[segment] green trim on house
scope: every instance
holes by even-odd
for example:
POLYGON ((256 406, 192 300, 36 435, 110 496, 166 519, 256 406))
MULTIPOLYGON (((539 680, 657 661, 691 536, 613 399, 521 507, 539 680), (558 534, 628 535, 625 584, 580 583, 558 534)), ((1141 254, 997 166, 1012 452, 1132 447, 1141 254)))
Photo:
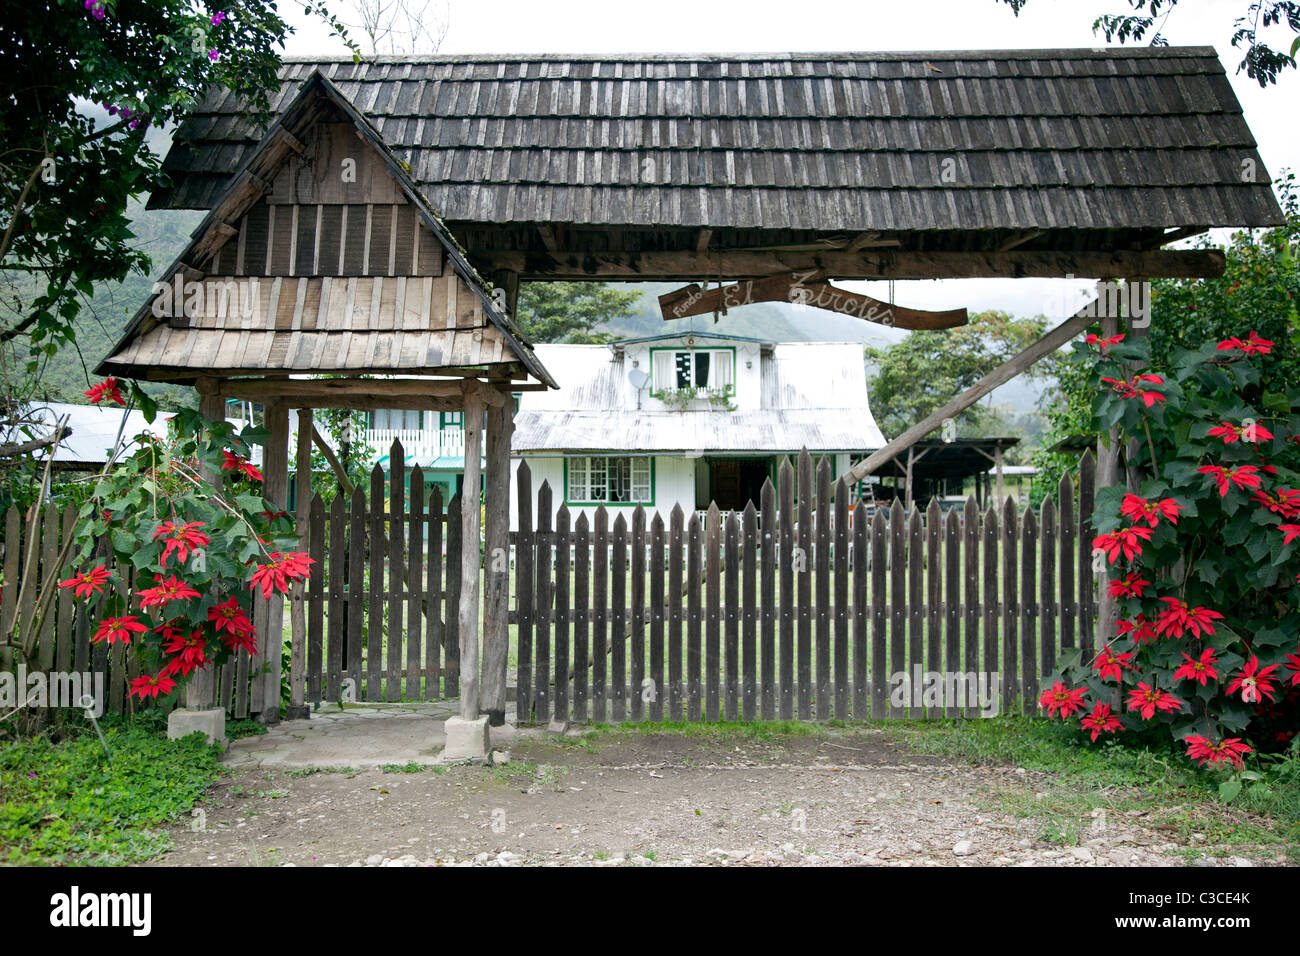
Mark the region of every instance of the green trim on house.
POLYGON ((639 505, 654 507, 657 494, 657 477, 656 468, 657 456, 649 455, 596 455, 567 455, 562 458, 563 476, 563 501, 566 506, 588 506, 625 507, 634 508, 639 505), (599 500, 591 501, 582 501, 572 500, 569 495, 569 464, 570 458, 648 458, 650 463, 650 497, 649 501, 615 502, 599 500))

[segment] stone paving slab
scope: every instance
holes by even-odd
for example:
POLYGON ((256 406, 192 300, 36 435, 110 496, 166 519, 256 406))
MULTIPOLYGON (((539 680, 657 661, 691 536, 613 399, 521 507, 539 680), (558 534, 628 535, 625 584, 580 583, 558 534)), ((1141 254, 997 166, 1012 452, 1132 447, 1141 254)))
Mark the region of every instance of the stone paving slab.
MULTIPOLYGON (((446 719, 458 712, 458 700, 432 702, 333 704, 322 705, 306 719, 284 721, 268 729, 265 734, 234 739, 221 762, 234 770, 261 767, 291 769, 308 767, 365 769, 394 764, 432 764, 445 744, 444 726, 446 719)), ((509 709, 506 726, 490 729, 493 749, 506 749, 519 732, 513 727, 514 711, 509 709)))

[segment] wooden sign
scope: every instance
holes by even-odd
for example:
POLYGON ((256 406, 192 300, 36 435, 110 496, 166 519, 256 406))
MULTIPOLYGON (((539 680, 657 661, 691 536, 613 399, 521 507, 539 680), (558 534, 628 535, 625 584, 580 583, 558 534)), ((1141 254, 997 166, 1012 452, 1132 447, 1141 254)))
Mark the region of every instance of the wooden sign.
POLYGON ((665 320, 728 310, 756 302, 781 301, 824 309, 884 325, 913 330, 929 330, 950 328, 967 324, 968 316, 966 309, 937 312, 909 309, 834 287, 821 270, 809 270, 744 281, 720 288, 702 289, 697 283, 659 296, 661 312, 665 320))

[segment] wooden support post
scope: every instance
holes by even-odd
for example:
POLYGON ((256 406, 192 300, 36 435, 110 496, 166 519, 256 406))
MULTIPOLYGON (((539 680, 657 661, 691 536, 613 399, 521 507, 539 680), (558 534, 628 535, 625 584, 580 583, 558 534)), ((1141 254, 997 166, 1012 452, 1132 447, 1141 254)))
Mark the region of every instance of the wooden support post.
MULTIPOLYGON (((286 713, 287 719, 306 719, 311 713, 305 701, 307 651, 306 640, 305 581, 295 581, 290 590, 291 650, 290 675, 290 703, 286 713)), ((311 470, 312 444, 314 429, 312 408, 298 409, 296 440, 296 505, 295 520, 300 539, 300 551, 310 553, 308 516, 311 496, 311 470)), ((311 574, 316 575, 323 573, 323 568, 312 567, 311 574)))
POLYGON ((481 392, 482 385, 476 379, 465 382, 464 411, 464 475, 461 499, 461 591, 459 596, 458 623, 460 658, 460 715, 467 720, 477 719, 480 713, 479 638, 480 499, 480 464, 484 410, 485 406, 481 392))
MULTIPOLYGON (((1118 600, 1110 595, 1106 582, 1109 574, 1105 569, 1093 573, 1098 586, 1096 637, 1095 646, 1104 646, 1114 634, 1118 620, 1118 600)), ((1119 426, 1111 426, 1105 440, 1099 437, 1097 447, 1096 486, 1099 490, 1119 483, 1119 426)), ((1100 334, 1104 339, 1117 334, 1119 327, 1119 316, 1106 310, 1100 318, 1100 334)), ((1093 534, 1092 528, 1079 528, 1081 537, 1093 534)), ((1106 302, 1107 296, 1099 296, 1098 302, 1106 302)))
MULTIPOLYGON (((280 687, 282 671, 281 651, 283 639, 283 595, 274 594, 264 605, 264 613, 260 616, 258 641, 260 661, 267 667, 263 683, 262 708, 258 719, 265 724, 277 724, 280 719, 280 687)), ((269 432, 263 460, 264 485, 263 496, 276 510, 285 508, 287 503, 288 473, 288 408, 282 403, 276 402, 265 405, 265 417, 269 432)))
MULTIPOLYGON (((215 704, 215 665, 210 664, 192 674, 186 687, 186 708, 190 710, 210 710, 215 704)), ((208 379, 200 379, 197 384, 200 393, 199 410, 201 415, 209 421, 220 423, 225 422, 225 402, 216 391, 215 383, 208 379)), ((204 480, 216 488, 220 488, 222 484, 221 472, 205 467, 200 473, 204 480)))
POLYGON ((505 721, 508 652, 509 576, 510 447, 513 424, 513 401, 488 408, 486 446, 486 480, 484 640, 482 690, 480 706, 492 726, 501 726, 505 721))

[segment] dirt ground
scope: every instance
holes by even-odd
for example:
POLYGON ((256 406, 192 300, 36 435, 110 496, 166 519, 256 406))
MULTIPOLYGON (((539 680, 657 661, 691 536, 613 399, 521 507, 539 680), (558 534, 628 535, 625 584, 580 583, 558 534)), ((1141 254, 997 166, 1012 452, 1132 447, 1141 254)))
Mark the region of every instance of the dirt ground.
POLYGON ((1244 857, 1201 855, 1178 841, 1177 830, 1148 812, 1082 811, 1068 840, 1032 812, 1032 801, 1053 785, 1047 776, 1016 768, 976 767, 955 759, 912 755, 881 731, 846 735, 710 739, 668 734, 616 734, 578 741, 539 737, 514 741, 507 765, 382 770, 239 769, 212 789, 190 825, 176 828, 173 850, 156 862, 161 865, 718 865, 1073 866, 1250 865, 1244 857))

